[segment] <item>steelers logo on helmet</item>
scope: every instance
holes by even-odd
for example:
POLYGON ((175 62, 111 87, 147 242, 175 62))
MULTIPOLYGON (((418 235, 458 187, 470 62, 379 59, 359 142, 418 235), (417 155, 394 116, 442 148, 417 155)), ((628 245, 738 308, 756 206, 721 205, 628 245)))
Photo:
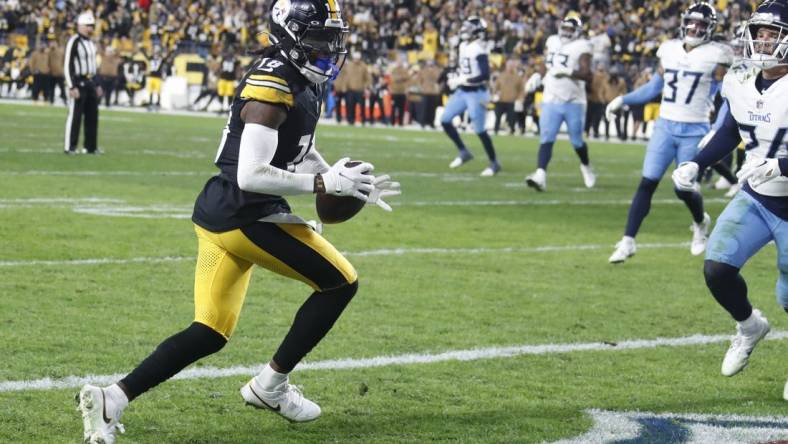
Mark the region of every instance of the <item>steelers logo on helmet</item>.
POLYGON ((768 69, 781 66, 788 66, 788 0, 771 0, 761 4, 747 21, 742 40, 743 46, 744 59, 754 66, 763 69, 768 69))
POLYGON ((707 2, 698 2, 693 4, 682 14, 681 23, 681 33, 682 41, 687 45, 691 47, 695 47, 711 40, 717 25, 717 14, 715 9, 707 2))
POLYGON ((565 43, 576 40, 581 36, 583 28, 583 24, 580 16, 575 13, 569 13, 563 20, 560 26, 558 34, 560 39, 565 43))
POLYGON ((346 43, 349 28, 342 18, 338 0, 277 0, 272 7, 270 22, 272 41, 308 81, 317 84, 323 83, 337 75, 347 54, 346 43))

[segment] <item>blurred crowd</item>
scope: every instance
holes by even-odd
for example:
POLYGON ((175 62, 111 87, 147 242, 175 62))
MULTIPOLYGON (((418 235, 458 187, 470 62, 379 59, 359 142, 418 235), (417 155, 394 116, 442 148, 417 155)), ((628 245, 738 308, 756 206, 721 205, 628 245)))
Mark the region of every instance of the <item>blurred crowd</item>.
MULTIPOLYGON (((594 104, 604 103, 617 93, 649 79, 659 43, 677 35, 681 12, 692 2, 677 0, 570 0, 561 2, 542 0, 469 0, 451 1, 429 0, 348 0, 340 3, 352 29, 348 39, 351 55, 327 102, 329 114, 353 122, 417 123, 429 127, 446 91, 442 81, 456 58, 461 21, 472 14, 484 17, 489 25, 487 36, 495 74, 492 83, 497 123, 502 121, 509 131, 524 127, 524 115, 537 113, 538 97, 526 97, 522 91, 510 91, 497 86, 524 82, 543 53, 545 39, 556 32, 561 19, 571 10, 581 13, 587 38, 592 42, 597 73, 591 93, 594 104)), ((236 80, 244 70, 234 58, 265 44, 270 0, 0 0, 0 96, 44 96, 52 101, 57 95, 57 57, 61 57, 64 40, 73 32, 76 14, 91 9, 97 18, 96 39, 102 54, 102 75, 113 77, 112 89, 123 93, 121 101, 134 104, 133 93, 144 88, 151 73, 151 59, 161 57, 163 66, 156 65, 160 77, 168 75, 175 54, 196 54, 206 62, 202 92, 193 105, 205 109, 205 97, 222 101, 219 84, 229 76, 227 66, 234 64, 232 71, 236 80)), ((736 29, 758 3, 750 0, 720 0, 713 2, 719 12, 718 40, 732 41, 736 29)), ((596 122, 589 105, 590 124, 596 122)), ((641 112, 631 117, 642 122, 641 112)))

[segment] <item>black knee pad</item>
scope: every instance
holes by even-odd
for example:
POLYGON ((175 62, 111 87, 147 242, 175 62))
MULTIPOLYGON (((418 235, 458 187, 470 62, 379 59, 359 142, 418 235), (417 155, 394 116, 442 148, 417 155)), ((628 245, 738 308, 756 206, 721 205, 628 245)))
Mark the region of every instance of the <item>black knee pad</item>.
POLYGON ((707 284, 710 288, 714 285, 723 284, 732 280, 738 275, 739 269, 730 265, 710 260, 704 260, 704 276, 707 284))
POLYGON ((350 302, 350 301, 358 291, 358 279, 352 283, 324 292, 330 294, 335 297, 340 301, 342 301, 345 305, 350 302))
POLYGON ((653 194, 656 190, 658 186, 659 181, 652 180, 644 177, 642 177, 638 187, 638 190, 646 193, 653 194))

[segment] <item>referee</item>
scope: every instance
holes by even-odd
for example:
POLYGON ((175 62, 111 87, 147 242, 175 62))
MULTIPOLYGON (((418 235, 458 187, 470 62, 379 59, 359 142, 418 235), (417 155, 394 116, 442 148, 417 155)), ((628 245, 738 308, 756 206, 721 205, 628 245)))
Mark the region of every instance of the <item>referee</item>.
POLYGON ((67 155, 75 154, 83 115, 85 122, 85 132, 84 151, 88 154, 99 154, 97 147, 98 105, 102 90, 95 78, 97 65, 95 45, 91 40, 95 24, 95 18, 91 12, 84 12, 77 17, 77 33, 68 40, 65 51, 64 68, 65 83, 69 96, 68 106, 69 110, 65 128, 65 139, 64 150, 67 155))

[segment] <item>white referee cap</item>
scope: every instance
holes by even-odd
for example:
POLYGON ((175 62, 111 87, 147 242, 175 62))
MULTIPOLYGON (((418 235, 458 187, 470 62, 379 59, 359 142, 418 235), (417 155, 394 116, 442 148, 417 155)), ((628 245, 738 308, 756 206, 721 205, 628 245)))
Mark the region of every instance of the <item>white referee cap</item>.
POLYGON ((83 25, 88 26, 95 25, 95 19, 93 13, 89 11, 80 14, 77 19, 77 25, 83 25))

